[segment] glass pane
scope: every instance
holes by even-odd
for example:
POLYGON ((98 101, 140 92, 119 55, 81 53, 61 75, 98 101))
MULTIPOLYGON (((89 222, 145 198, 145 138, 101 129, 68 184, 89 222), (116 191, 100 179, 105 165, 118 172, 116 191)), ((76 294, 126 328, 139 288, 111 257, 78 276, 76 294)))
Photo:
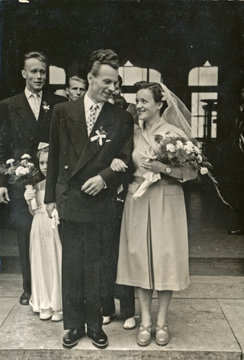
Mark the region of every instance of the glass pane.
MULTIPOLYGON (((196 92, 192 93, 191 103, 192 123, 192 135, 193 137, 202 138, 204 135, 204 124, 205 112, 203 106, 207 104, 201 101, 202 100, 217 100, 218 95, 217 92, 207 92, 209 93, 204 92, 200 93, 196 92)), ((215 138, 217 135, 217 123, 213 122, 217 119, 217 111, 213 111, 212 114, 212 118, 211 137, 215 138)))
POLYGON ((218 84, 218 67, 211 66, 207 66, 205 67, 200 67, 194 68, 189 72, 188 81, 188 85, 191 86, 217 86, 218 84))
POLYGON ((66 81, 66 74, 64 69, 59 67, 53 66, 55 65, 50 65, 49 68, 49 84, 54 85, 65 85, 66 81))

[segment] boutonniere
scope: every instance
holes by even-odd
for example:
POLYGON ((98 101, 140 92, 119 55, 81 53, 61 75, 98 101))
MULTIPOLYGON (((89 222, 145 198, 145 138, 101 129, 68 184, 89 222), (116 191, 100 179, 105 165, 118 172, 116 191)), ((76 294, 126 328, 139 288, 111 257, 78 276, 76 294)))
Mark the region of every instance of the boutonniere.
POLYGON ((45 112, 47 113, 50 109, 50 105, 48 105, 46 101, 43 101, 43 106, 42 106, 45 112))
POLYGON ((103 129, 101 126, 100 129, 95 131, 96 135, 92 136, 90 140, 91 140, 91 142, 95 141, 97 140, 100 146, 102 146, 104 142, 109 142, 112 140, 108 139, 107 138, 107 134, 103 129))

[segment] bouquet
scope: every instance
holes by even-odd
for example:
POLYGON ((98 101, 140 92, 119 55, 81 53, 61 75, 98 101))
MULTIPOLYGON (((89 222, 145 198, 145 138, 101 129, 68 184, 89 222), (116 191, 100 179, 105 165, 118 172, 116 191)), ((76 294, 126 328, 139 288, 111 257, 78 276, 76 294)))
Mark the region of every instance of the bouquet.
MULTIPOLYGON (((217 181, 214 177, 211 172, 213 168, 211 164, 206 157, 201 154, 198 141, 193 138, 188 140, 182 137, 175 137, 169 132, 162 135, 158 134, 154 135, 155 145, 151 148, 151 152, 147 154, 147 161, 156 160, 160 161, 172 167, 177 167, 190 166, 198 171, 199 176, 207 176, 211 181, 216 191, 218 196, 225 205, 231 207, 224 199, 219 190, 217 181)), ((152 183, 161 179, 160 173, 147 172, 144 176, 145 180, 137 190, 133 196, 135 198, 140 197, 152 183)))
MULTIPOLYGON (((8 180, 9 184, 21 184, 25 185, 26 188, 31 187, 32 187, 36 180, 39 173, 39 170, 35 168, 34 164, 30 161, 31 158, 29 154, 25 154, 23 155, 22 155, 20 160, 10 159, 7 160, 5 164, 1 165, 0 166, 0 174, 8 176, 8 180)), ((37 208, 36 199, 34 198, 31 202, 31 207, 33 211, 37 208)))

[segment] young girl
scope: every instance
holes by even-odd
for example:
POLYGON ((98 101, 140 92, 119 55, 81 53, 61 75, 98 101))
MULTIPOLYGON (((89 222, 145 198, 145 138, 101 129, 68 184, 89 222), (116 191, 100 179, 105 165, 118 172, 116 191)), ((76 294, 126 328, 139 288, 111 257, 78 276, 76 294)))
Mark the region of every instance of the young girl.
MULTIPOLYGON (((30 253, 31 275, 31 281, 32 295, 29 303, 34 312, 38 312, 41 320, 62 321, 61 274, 61 246, 57 226, 52 226, 52 220, 47 216, 46 207, 44 203, 45 183, 45 179, 37 183, 34 187, 29 187, 25 192, 24 196, 29 206, 30 211, 33 215, 33 219, 30 236, 30 253), (33 210, 31 206, 32 199, 36 199, 37 209, 33 210)), ((42 174, 46 177, 48 158, 48 144, 44 143, 39 143, 37 156, 39 160, 39 167, 42 174)))

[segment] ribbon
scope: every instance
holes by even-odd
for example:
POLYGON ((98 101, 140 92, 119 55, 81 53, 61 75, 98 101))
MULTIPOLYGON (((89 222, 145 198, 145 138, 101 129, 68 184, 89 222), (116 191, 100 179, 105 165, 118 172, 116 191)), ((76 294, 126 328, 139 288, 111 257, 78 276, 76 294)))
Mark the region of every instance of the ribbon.
POLYGON ((160 173, 147 172, 142 176, 146 179, 143 182, 136 191, 133 195, 132 197, 136 199, 137 198, 142 196, 146 191, 149 186, 155 182, 156 182, 161 179, 161 177, 160 173))
POLYGON ((96 140, 98 140, 99 145, 102 146, 103 144, 103 139, 106 139, 106 134, 104 133, 102 133, 98 130, 97 130, 94 132, 98 135, 95 135, 90 139, 91 141, 92 142, 96 140))
POLYGON ((58 213, 56 209, 54 209, 51 216, 52 216, 52 220, 51 218, 52 223, 52 227, 54 230, 56 226, 60 224, 59 217, 58 213))

